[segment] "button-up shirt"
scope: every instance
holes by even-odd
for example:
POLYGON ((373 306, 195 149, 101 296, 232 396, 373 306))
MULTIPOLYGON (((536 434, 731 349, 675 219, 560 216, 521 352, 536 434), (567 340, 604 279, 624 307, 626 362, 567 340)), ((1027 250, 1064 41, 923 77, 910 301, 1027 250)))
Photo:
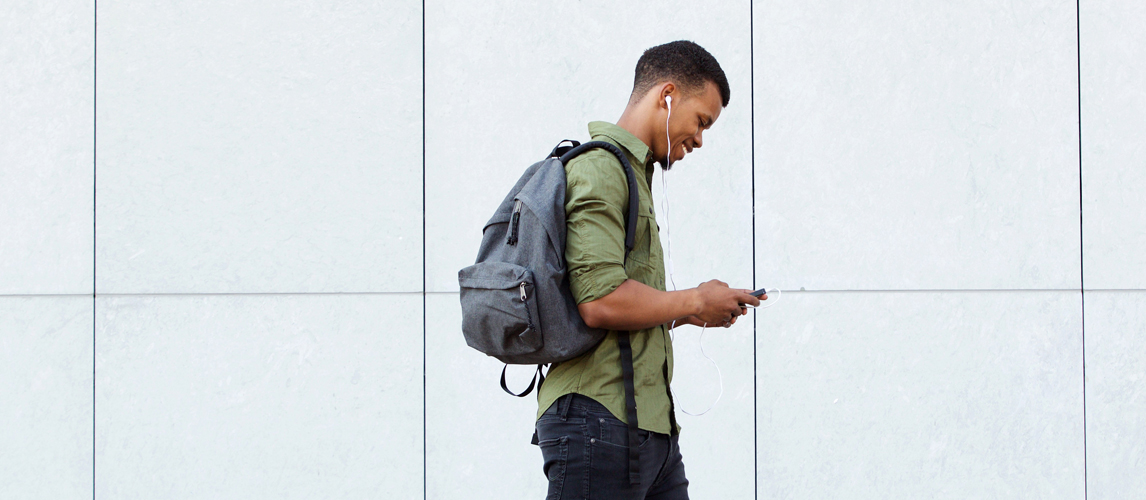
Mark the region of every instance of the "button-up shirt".
MULTIPOLYGON (((625 215, 628 209, 628 190, 626 176, 621 164, 612 153, 599 149, 584 153, 566 164, 567 189, 566 196, 567 238, 565 252, 571 291, 578 304, 600 299, 613 291, 629 278, 659 290, 665 291, 664 261, 651 195, 654 162, 649 147, 622 127, 597 120, 588 125, 591 140, 613 143, 625 153, 638 179, 639 205, 634 248, 625 260, 625 215)), ((580 357, 552 365, 538 394, 539 406, 538 417, 560 397, 571 392, 597 400, 620 420, 627 423, 624 389, 616 331, 610 331, 601 343, 580 357)), ((673 371, 672 345, 664 324, 630 333, 633 356, 635 392, 639 429, 666 434, 678 433, 669 388, 673 371)))

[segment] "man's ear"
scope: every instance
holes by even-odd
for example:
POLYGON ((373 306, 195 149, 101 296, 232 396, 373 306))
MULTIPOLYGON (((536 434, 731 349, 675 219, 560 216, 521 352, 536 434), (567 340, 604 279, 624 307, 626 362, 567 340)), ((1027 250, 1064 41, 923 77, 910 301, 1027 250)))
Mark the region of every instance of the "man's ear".
POLYGON ((667 98, 674 97, 679 105, 681 98, 679 91, 677 93, 677 87, 671 82, 665 82, 660 87, 658 102, 658 107, 667 108, 669 105, 667 98))

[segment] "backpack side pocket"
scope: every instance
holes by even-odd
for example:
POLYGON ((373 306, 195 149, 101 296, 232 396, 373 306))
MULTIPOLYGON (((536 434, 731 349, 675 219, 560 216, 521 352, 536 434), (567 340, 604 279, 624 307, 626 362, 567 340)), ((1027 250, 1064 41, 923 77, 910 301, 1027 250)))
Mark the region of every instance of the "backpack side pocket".
POLYGON ((486 261, 462 269, 459 273, 460 297, 463 314, 463 332, 468 345, 488 355, 493 356, 507 363, 515 363, 514 357, 535 353, 544 346, 537 302, 535 281, 532 271, 522 266, 505 262, 486 261))

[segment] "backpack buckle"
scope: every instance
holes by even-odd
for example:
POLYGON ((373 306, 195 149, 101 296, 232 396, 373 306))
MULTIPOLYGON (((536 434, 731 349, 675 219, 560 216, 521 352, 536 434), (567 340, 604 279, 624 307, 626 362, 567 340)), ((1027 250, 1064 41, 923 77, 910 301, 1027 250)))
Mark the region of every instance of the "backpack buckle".
POLYGON ((566 139, 559 142, 557 146, 553 149, 549 155, 550 158, 555 157, 560 157, 574 148, 581 144, 579 141, 566 139), (566 143, 572 144, 568 146, 561 146, 566 143))

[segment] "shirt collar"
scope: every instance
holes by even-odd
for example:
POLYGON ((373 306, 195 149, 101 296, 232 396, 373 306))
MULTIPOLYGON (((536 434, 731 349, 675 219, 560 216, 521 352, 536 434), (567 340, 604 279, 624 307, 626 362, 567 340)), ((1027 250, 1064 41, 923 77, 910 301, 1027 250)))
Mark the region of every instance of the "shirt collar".
POLYGON ((629 155, 640 161, 640 166, 647 167, 652 153, 648 146, 642 141, 623 128, 611 123, 603 121, 593 121, 588 124, 588 130, 591 138, 595 138, 599 136, 604 136, 611 139, 627 151, 629 155))

